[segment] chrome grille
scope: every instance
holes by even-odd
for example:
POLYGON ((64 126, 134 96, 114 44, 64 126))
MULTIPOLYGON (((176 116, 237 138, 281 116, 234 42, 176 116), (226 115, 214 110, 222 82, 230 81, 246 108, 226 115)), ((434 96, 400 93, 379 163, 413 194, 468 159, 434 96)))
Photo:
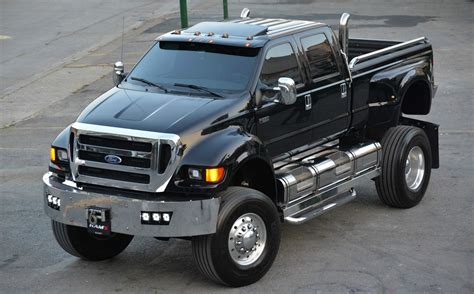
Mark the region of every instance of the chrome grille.
POLYGON ((160 192, 164 191, 176 167, 179 160, 178 150, 179 146, 179 136, 173 134, 152 132, 79 123, 74 123, 71 128, 72 132, 71 148, 72 152, 71 167, 73 178, 77 182, 135 190, 153 192, 160 192))

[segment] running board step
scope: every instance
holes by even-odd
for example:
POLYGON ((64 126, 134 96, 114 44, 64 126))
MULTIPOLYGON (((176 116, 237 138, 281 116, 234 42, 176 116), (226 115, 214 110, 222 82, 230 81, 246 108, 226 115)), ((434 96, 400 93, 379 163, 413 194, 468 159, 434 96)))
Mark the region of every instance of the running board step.
POLYGON ((285 221, 291 224, 295 224, 296 225, 301 224, 310 220, 333 209, 349 202, 355 199, 357 194, 355 190, 351 189, 349 191, 336 195, 316 204, 312 207, 310 207, 302 212, 295 214, 297 215, 289 216, 285 217, 285 221))

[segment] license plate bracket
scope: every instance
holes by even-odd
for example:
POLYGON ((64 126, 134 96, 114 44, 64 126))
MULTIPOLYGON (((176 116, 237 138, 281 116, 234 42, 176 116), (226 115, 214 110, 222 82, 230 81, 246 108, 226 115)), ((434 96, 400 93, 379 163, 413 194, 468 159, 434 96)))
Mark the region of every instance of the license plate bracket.
POLYGON ((89 233, 98 235, 107 236, 111 235, 111 228, 110 209, 98 207, 92 206, 94 207, 88 207, 86 212, 87 222, 87 229, 89 233))

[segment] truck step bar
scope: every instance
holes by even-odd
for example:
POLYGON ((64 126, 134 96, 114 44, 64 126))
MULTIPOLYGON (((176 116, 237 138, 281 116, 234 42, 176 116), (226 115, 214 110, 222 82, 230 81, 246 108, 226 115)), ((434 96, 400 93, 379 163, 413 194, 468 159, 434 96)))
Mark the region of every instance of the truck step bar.
POLYGON ((377 177, 380 173, 380 166, 382 154, 381 145, 377 142, 366 142, 354 146, 350 148, 328 149, 306 157, 297 163, 286 165, 275 171, 277 175, 277 184, 279 195, 283 195, 281 206, 285 221, 294 224, 300 224, 324 213, 335 207, 346 203, 355 198, 356 193, 353 187, 359 183, 377 177))
POLYGON ((309 207, 304 211, 293 216, 288 216, 284 218, 287 223, 294 224, 301 224, 318 216, 344 204, 349 202, 355 198, 357 194, 355 190, 351 188, 351 190, 333 196, 324 201, 319 202, 314 205, 309 207))

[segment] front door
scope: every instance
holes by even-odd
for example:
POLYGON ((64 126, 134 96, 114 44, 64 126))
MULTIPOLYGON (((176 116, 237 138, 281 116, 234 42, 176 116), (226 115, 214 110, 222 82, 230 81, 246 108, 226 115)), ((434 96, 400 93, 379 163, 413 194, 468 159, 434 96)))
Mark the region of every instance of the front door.
MULTIPOLYGON (((272 101, 271 97, 266 97, 266 101, 256 110, 257 128, 257 134, 266 146, 270 156, 274 157, 288 151, 309 143, 311 140, 311 129, 307 127, 312 124, 312 117, 311 110, 306 108, 304 99, 301 96, 293 105, 285 105, 272 101)), ((292 38, 285 38, 272 45, 270 45, 265 53, 265 59, 261 71, 259 79, 259 87, 277 87, 279 77, 285 77, 292 78, 297 86, 297 92, 301 93, 308 89, 305 87, 301 67, 295 54, 295 46, 292 38)))

